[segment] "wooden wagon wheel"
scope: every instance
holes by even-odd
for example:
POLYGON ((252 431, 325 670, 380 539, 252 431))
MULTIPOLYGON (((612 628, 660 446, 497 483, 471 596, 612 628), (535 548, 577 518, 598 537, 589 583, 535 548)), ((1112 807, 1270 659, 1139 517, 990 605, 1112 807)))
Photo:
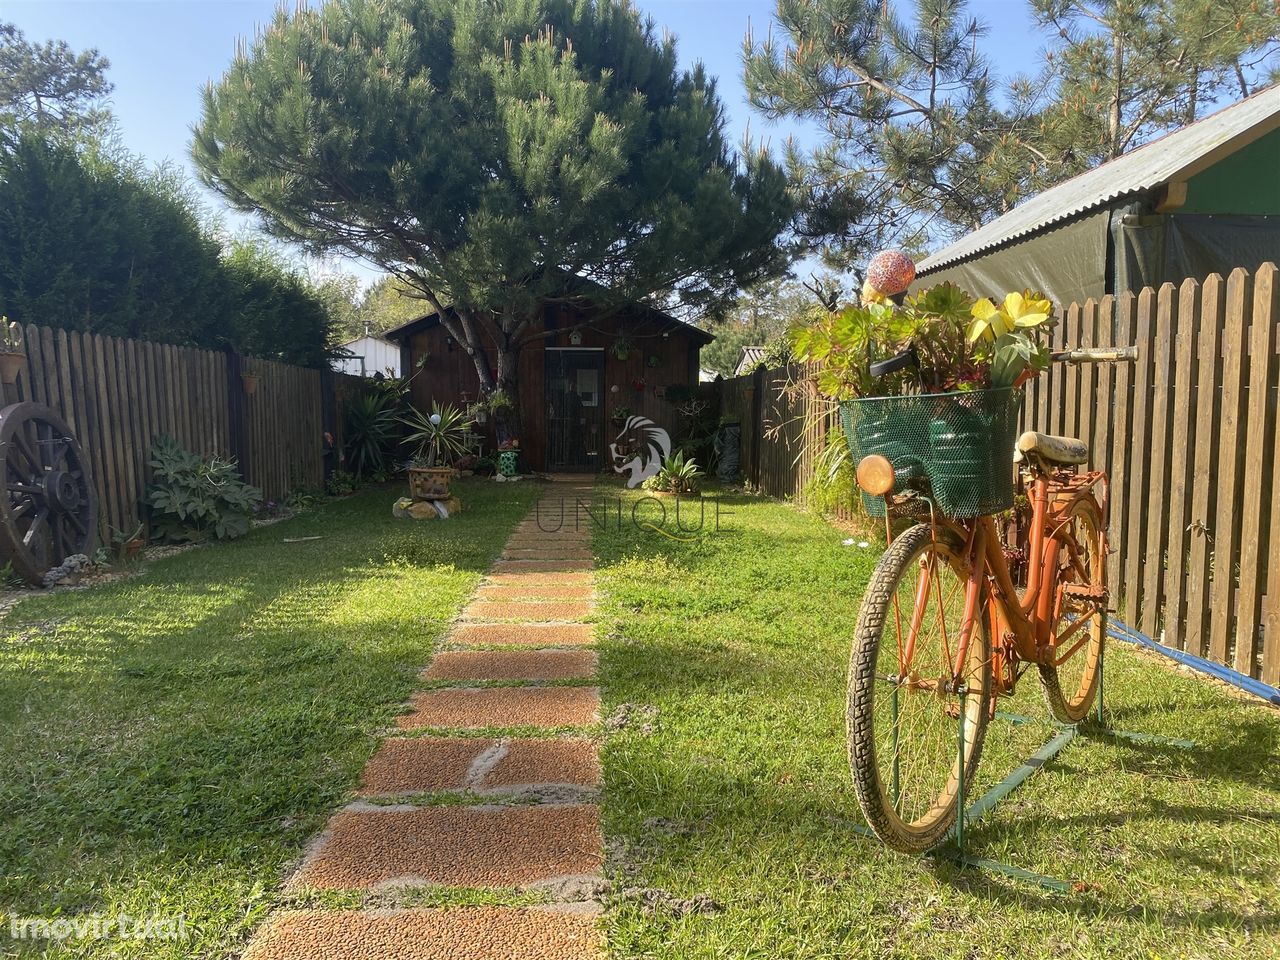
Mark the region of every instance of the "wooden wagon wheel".
POLYGON ((51 409, 35 402, 22 402, 0 409, 0 474, 4 479, 5 496, 0 499, 0 557, 10 561, 15 572, 33 584, 40 585, 44 574, 70 556, 91 552, 97 516, 93 490, 83 453, 68 424, 51 409))

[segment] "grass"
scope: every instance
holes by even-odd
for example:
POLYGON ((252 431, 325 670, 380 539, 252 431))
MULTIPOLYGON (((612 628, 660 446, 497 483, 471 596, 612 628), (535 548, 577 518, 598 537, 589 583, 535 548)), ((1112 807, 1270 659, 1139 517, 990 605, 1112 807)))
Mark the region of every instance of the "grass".
MULTIPOLYGON (((594 538, 602 587, 602 670, 607 712, 625 704, 654 704, 660 713, 651 734, 625 728, 606 742, 604 821, 615 893, 605 922, 617 957, 673 958, 1230 957, 1280 957, 1280 714, 1230 698, 1212 686, 1117 645, 1108 652, 1107 697, 1116 726, 1195 740, 1193 751, 1100 738, 1078 739, 969 834, 969 852, 1078 883, 1076 893, 1061 896, 991 874, 957 870, 947 861, 898 856, 850 829, 862 822, 845 763, 844 694, 849 643, 861 593, 879 552, 841 544, 844 534, 784 504, 735 496, 723 500, 722 528, 682 543, 625 522, 594 538)), ((995 723, 989 731, 980 787, 990 787, 1053 734, 1046 725, 995 723)), ((1047 718, 1034 675, 1027 675, 1009 708, 1047 718)))
MULTIPOLYGON (((440 637, 537 493, 536 485, 461 483, 458 488, 466 510, 446 523, 413 523, 390 518, 391 489, 370 490, 252 533, 238 542, 202 548, 153 564, 134 580, 26 600, 0 622, 0 905, 7 915, 50 918, 83 913, 141 918, 183 914, 187 937, 181 941, 70 940, 47 957, 220 957, 234 954, 279 898, 280 882, 335 806, 347 798, 381 731, 393 722, 440 637), (308 536, 321 539, 285 545, 282 539, 308 536)), ((10 924, 0 915, 0 954, 10 924)), ((38 951, 28 941, 7 949, 38 951)))

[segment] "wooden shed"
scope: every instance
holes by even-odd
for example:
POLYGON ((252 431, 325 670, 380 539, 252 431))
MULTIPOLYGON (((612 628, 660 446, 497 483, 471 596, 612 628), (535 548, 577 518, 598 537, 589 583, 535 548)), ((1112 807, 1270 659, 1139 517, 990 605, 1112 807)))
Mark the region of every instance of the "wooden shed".
MULTIPOLYGON (((519 357, 518 382, 523 468, 536 471, 592 473, 610 469, 609 448, 627 414, 648 417, 678 440, 679 418, 677 407, 698 385, 700 348, 714 339, 711 334, 662 312, 637 303, 600 309, 582 300, 571 304, 548 304, 543 312, 541 331, 549 334, 526 343, 519 357)), ((479 380, 473 361, 433 313, 383 334, 401 347, 402 370, 414 370, 421 361, 423 369, 412 381, 412 400, 416 408, 428 413, 434 403, 467 406, 479 398, 479 380)), ((485 451, 495 450, 492 418, 485 428, 485 451)))

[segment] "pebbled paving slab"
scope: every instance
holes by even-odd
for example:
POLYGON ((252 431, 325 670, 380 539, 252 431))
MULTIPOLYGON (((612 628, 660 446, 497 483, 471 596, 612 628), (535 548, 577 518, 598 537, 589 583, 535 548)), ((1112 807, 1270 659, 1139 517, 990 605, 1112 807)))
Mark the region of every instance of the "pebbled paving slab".
POLYGON ((599 873, 604 858, 598 811, 594 805, 568 804, 506 807, 475 806, 405 807, 347 809, 335 815, 319 848, 304 863, 289 885, 295 888, 330 889, 375 889, 399 886, 445 885, 458 887, 519 888, 599 873))
POLYGON ((601 769, 597 745, 591 741, 581 738, 541 739, 518 738, 505 741, 508 750, 499 756, 479 782, 478 790, 513 789, 532 786, 565 784, 583 787, 596 787, 601 783, 601 769))
POLYGON ((592 607, 590 601, 556 601, 534 602, 477 600, 468 605, 463 612, 463 620, 518 620, 528 622, 566 622, 581 621, 590 615, 592 607))
POLYGON ((357 911, 289 911, 276 914, 253 939, 241 960, 594 960, 603 956, 603 939, 593 915, 563 911, 501 907, 457 907, 440 909, 357 911))
POLYGON ((576 572, 591 571, 593 564, 590 559, 573 560, 575 559, 520 560, 498 558, 491 568, 494 573, 502 573, 515 572, 521 573, 538 572, 576 572))
POLYGON ((548 739, 526 738, 483 739, 422 737, 418 738, 389 738, 365 767, 360 796, 389 796, 441 790, 508 791, 533 787, 566 785, 592 789, 600 784, 600 765, 596 744, 583 738, 548 739))
POLYGON ((599 720, 599 690, 592 687, 508 687, 481 689, 449 689, 416 693, 412 700, 413 712, 396 718, 401 729, 419 729, 427 727, 477 729, 525 726, 546 727, 592 725, 599 720))
POLYGON ((491 570, 486 576, 486 583, 492 585, 526 587, 530 585, 538 586, 553 585, 557 586, 574 585, 590 585, 594 582, 590 571, 565 571, 559 572, 533 571, 507 568, 501 571, 491 570))
POLYGON ((477 759, 498 744, 494 739, 421 737, 417 738, 387 738, 364 768, 358 793, 364 796, 460 789, 468 785, 469 775, 477 759))
POLYGON ((552 583, 540 585, 531 583, 527 586, 512 586, 497 584, 492 585, 486 584, 479 587, 476 594, 476 599, 488 601, 578 600, 589 601, 593 595, 593 589, 589 584, 575 585, 559 585, 552 583))
POLYGON ((534 651, 448 651, 437 653, 423 675, 427 679, 478 680, 551 680, 588 678, 594 674, 598 661, 595 652, 580 650, 559 650, 549 649, 534 651))
POLYGON ((594 643, 593 627, 588 624, 519 623, 463 623, 454 628, 450 636, 450 642, 460 645, 545 646, 563 647, 587 645, 594 643))

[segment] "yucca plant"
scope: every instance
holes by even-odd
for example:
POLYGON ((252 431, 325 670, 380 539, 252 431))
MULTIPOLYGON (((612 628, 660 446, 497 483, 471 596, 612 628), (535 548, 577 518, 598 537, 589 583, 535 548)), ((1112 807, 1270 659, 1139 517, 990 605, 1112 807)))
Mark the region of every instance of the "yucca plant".
POLYGON ((393 399, 383 393, 371 392, 358 395, 346 405, 346 449, 348 466, 355 475, 364 477, 386 468, 389 450, 394 440, 396 423, 393 399))
POLYGON ((412 462, 414 466, 428 467, 447 466, 467 451, 466 439, 474 421, 456 406, 449 404, 442 406, 434 404, 431 415, 426 417, 418 410, 413 410, 401 422, 410 429, 403 442, 413 447, 414 453, 412 462))

